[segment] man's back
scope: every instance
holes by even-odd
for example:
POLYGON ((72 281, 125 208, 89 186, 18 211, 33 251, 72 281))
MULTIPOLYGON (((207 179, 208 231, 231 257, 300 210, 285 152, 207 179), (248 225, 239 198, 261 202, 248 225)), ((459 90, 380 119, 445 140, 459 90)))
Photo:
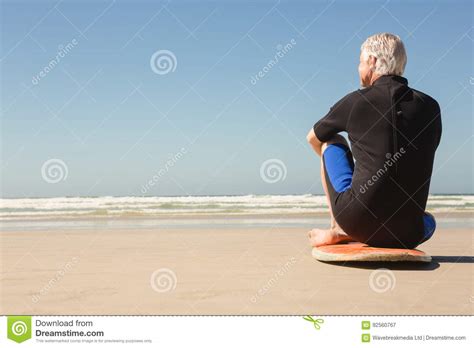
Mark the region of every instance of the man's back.
POLYGON ((364 239, 370 238, 369 243, 381 246, 413 247, 419 243, 423 236, 423 215, 425 210, 433 164, 435 151, 439 143, 441 134, 441 121, 439 105, 434 99, 425 94, 410 88, 406 79, 395 75, 385 75, 378 78, 370 87, 351 93, 335 104, 327 116, 313 126, 315 133, 322 141, 331 136, 331 131, 347 131, 355 161, 355 167, 350 190, 341 194, 337 203, 346 207, 337 220, 344 231, 364 239))

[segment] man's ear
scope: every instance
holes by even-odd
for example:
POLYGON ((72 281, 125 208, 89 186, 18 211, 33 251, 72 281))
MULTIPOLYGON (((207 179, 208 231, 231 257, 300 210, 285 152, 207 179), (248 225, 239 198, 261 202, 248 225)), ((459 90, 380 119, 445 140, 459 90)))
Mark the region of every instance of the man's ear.
POLYGON ((369 66, 371 71, 375 71, 375 70, 377 59, 375 56, 370 55, 369 58, 369 66))

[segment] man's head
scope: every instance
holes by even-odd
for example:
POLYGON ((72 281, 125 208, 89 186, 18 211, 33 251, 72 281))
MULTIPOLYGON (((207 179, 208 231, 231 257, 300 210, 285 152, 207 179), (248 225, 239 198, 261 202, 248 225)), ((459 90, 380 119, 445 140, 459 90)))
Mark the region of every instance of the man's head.
POLYGON ((406 53, 404 45, 399 36, 388 33, 380 33, 369 37, 361 46, 360 62, 358 70, 359 70, 360 82, 362 87, 368 87, 379 77, 383 75, 397 75, 402 76, 406 65, 407 59, 406 53))

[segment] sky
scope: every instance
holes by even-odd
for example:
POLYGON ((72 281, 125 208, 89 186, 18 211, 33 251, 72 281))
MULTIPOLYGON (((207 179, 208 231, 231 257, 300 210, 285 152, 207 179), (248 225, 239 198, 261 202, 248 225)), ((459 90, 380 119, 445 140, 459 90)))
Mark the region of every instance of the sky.
POLYGON ((399 35, 405 43, 408 59, 405 75, 411 86, 434 97, 442 108, 443 136, 436 155, 430 193, 473 193, 473 48, 472 5, 470 1, 256 1, 252 2, 232 1, 24 1, 1 1, 1 197, 18 197, 168 195, 322 194, 319 160, 306 142, 306 135, 315 122, 326 114, 331 106, 346 94, 360 88, 357 70, 361 43, 371 34, 388 31, 399 35))

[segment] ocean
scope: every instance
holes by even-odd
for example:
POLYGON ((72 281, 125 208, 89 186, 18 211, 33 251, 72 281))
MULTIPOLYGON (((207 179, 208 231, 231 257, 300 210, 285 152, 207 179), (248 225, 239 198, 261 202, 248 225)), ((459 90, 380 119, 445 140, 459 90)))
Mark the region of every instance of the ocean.
MULTIPOLYGON (((114 218, 125 217, 148 217, 152 218, 190 216, 232 216, 249 215, 253 216, 266 215, 276 215, 288 217, 304 214, 313 214, 329 212, 325 196, 319 195, 303 194, 305 195, 258 195, 224 196, 141 197, 68 197, 46 198, 6 198, 0 199, 0 221, 11 221, 45 219, 64 219, 106 217, 114 218)), ((434 213, 467 212, 474 212, 474 195, 430 195, 427 206, 427 210, 434 213)))

